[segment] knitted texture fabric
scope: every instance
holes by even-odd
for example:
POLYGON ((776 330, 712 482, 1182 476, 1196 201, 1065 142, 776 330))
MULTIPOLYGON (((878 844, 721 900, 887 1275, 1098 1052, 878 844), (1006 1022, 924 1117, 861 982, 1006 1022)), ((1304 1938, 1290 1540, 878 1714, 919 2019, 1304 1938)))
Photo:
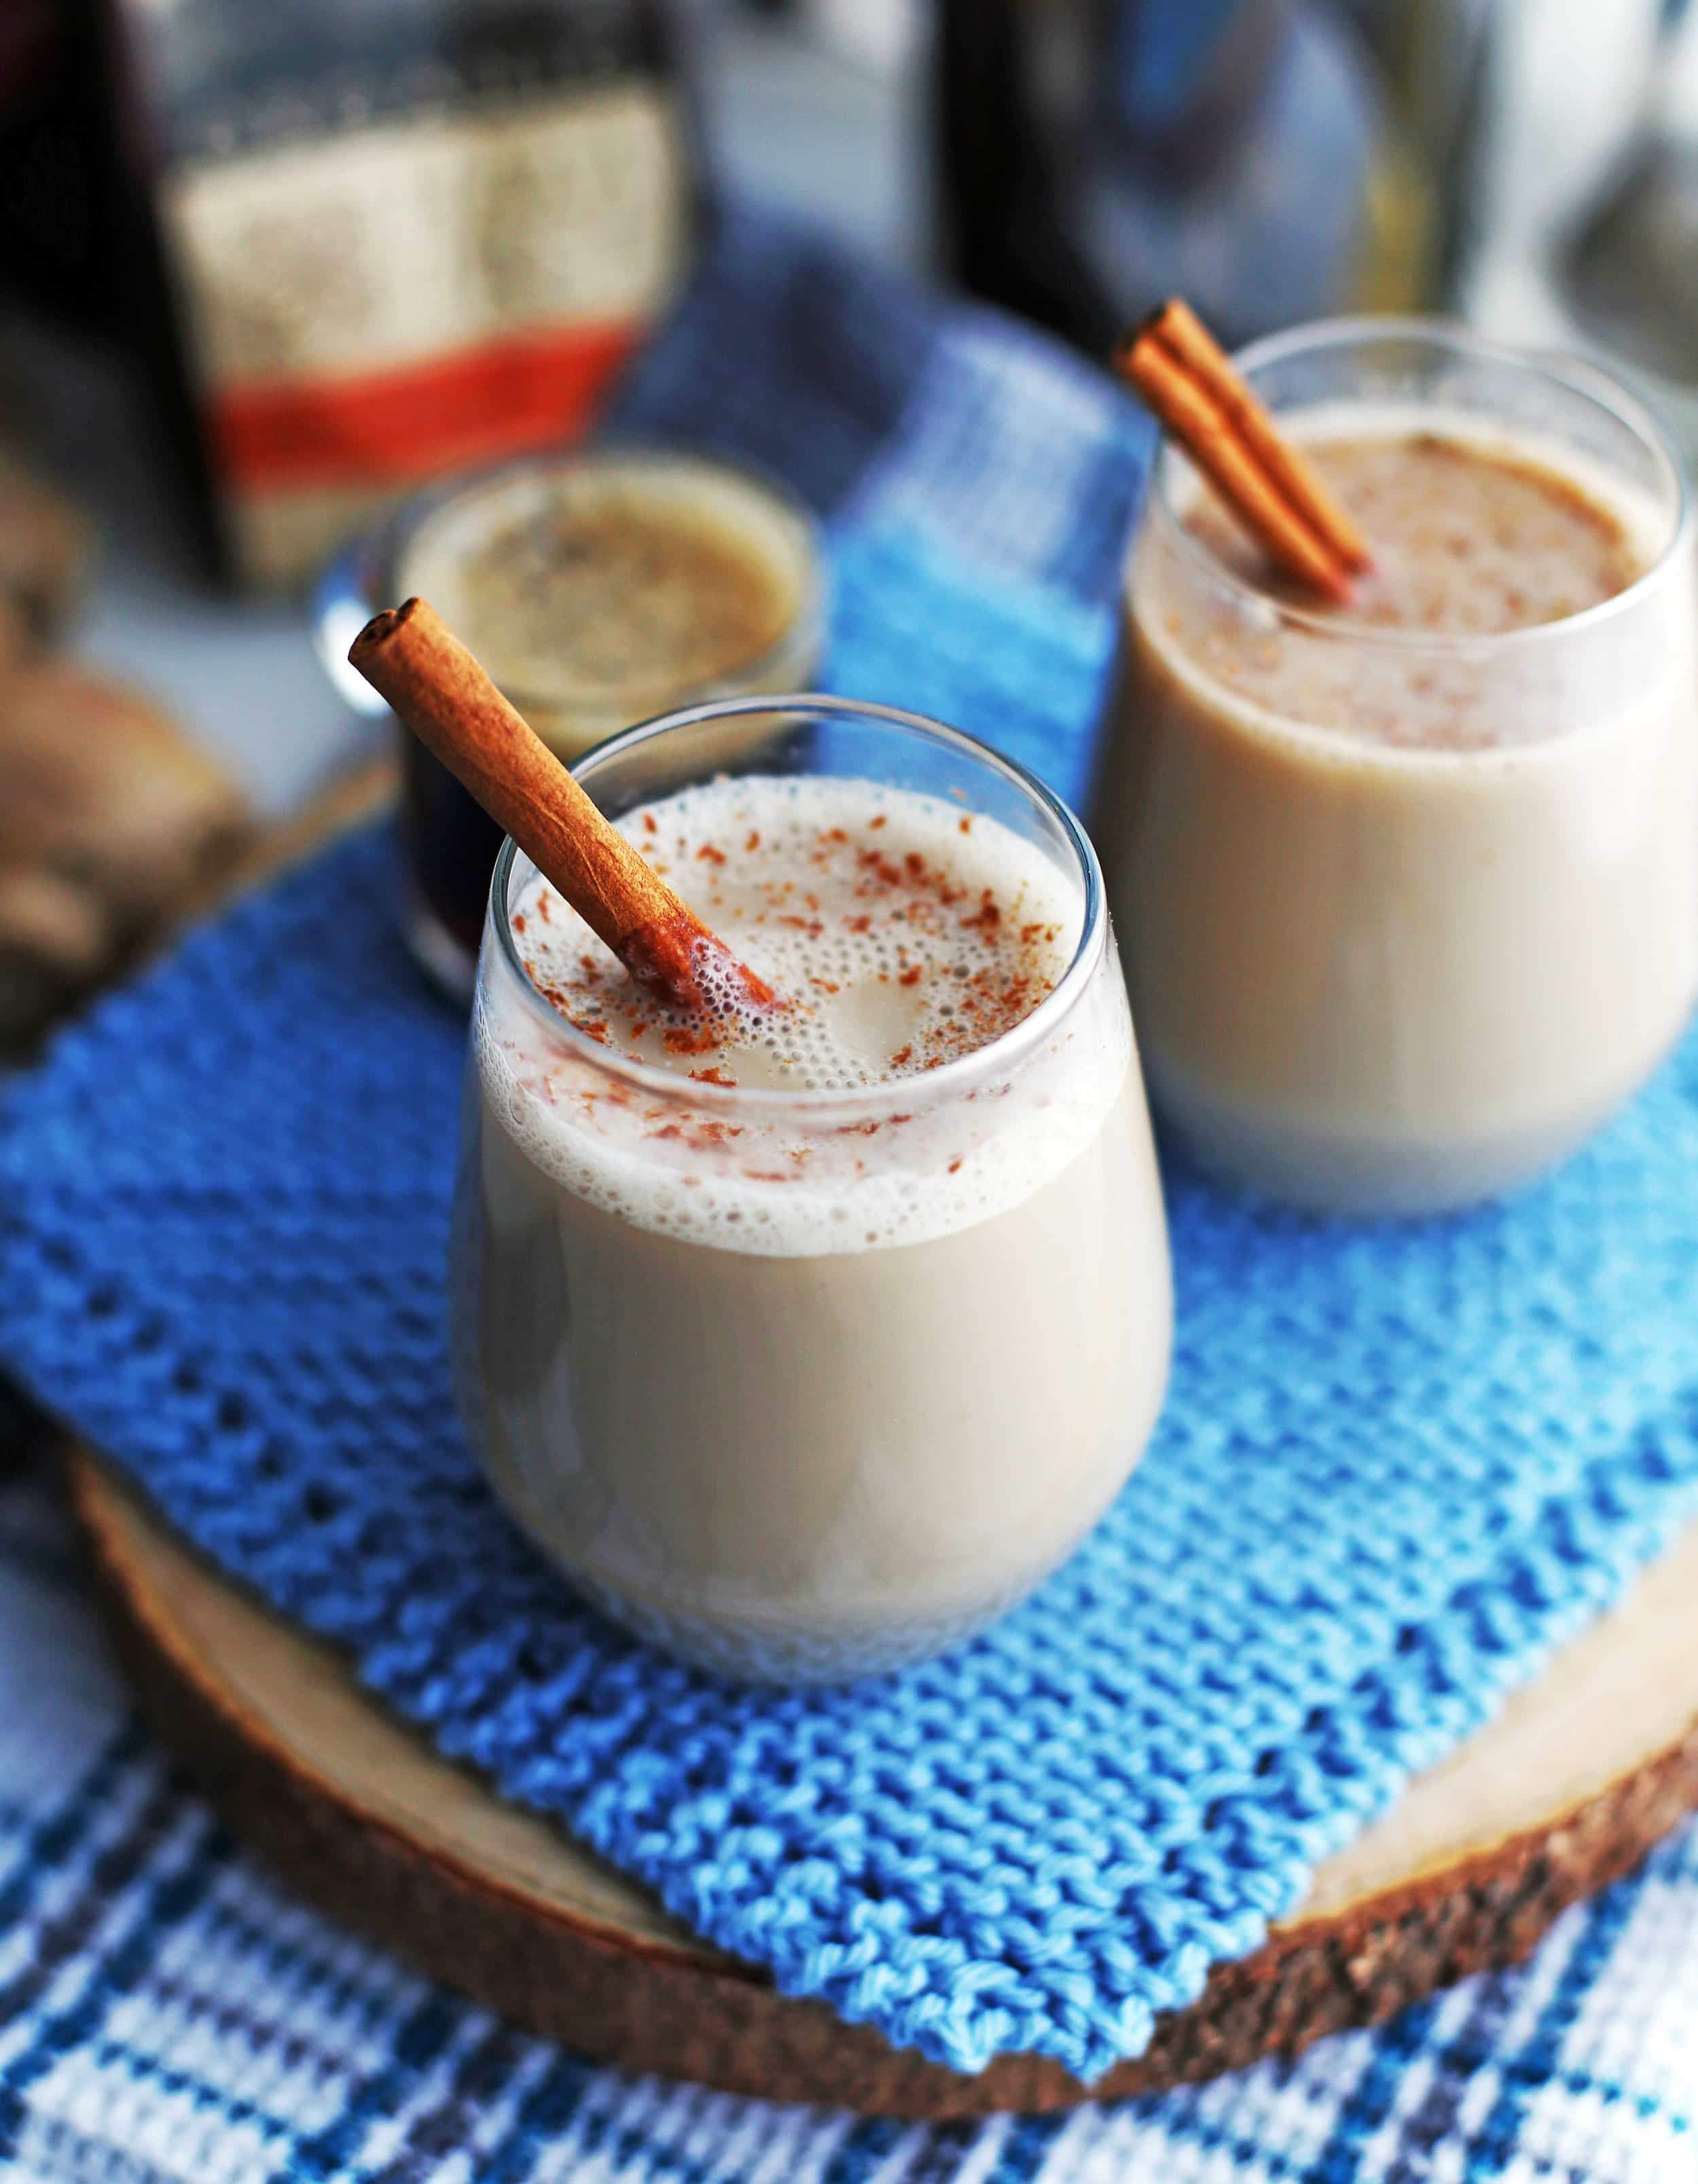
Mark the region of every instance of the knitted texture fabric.
MULTIPOLYGON (((1627 1115, 1550 1184, 1468 1218, 1367 1230, 1313 1225, 1169 1178, 1180 1316, 1171 1399, 1150 1453, 1109 1516, 1063 1570, 999 1627, 939 1663, 841 1691, 783 1695, 727 1687, 654 1654, 583 1610, 498 1512, 454 1425, 443 1339, 443 1259, 463 1031, 420 987, 394 936, 385 843, 365 837, 243 905, 71 1032, 9 1100, 0 1150, 0 1352, 42 1399, 124 1462, 182 1533, 288 1616, 343 1647, 366 1685, 514 1800, 557 1818, 718 1944, 770 1967, 779 1982, 964 2070, 1011 2049, 1050 2054, 1086 2078, 1146 2044, 1155 2013, 1194 1999, 1212 1963, 1253 1948, 1325 1854, 1487 1713, 1698 1506, 1698 1382, 1689 1357, 1698 1300, 1698 1047, 1688 1045, 1627 1115)), ((1110 653, 1111 585, 1144 438, 1111 388, 1030 337, 891 296, 886 348, 810 351, 806 299, 861 276, 763 227, 732 240, 630 391, 632 419, 798 460, 832 524, 837 686, 928 708, 1005 744, 1077 795, 1110 653), (721 318, 743 330, 742 371, 720 411, 705 364, 721 318), (761 308, 784 382, 751 395, 761 308)), ((848 321, 866 343, 878 298, 866 287, 848 321)))
POLYGON ((0 2180, 8 2184, 1692 2184, 1698 2170, 1698 1830, 1689 1828, 1660 1848, 1638 1875, 1562 1919, 1524 1969, 1473 1980, 1372 2034, 1344 2036, 1200 2087, 1067 2114, 924 2126, 752 2101, 593 2066, 436 1988, 292 1902, 174 1779, 135 1721, 101 1650, 96 1619, 42 1469, 0 1478, 0 2180))

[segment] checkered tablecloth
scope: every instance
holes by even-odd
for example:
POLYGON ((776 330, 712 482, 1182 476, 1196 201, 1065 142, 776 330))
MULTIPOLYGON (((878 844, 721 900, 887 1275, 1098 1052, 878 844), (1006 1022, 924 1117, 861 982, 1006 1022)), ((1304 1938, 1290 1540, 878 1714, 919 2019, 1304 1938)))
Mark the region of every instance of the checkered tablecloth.
POLYGON ((418 1977, 292 1901, 229 1836, 141 1725, 104 1652, 47 1460, 41 1457, 0 1482, 0 2181, 8 2184, 1693 2184, 1698 2178, 1698 1829, 1667 1841, 1637 1875, 1562 1919, 1524 1970, 1472 1981, 1374 2033, 1329 2039, 1292 2064, 1269 2064, 1201 2088, 1057 2116, 928 2128, 761 2103, 605 2070, 526 2036, 418 1977))

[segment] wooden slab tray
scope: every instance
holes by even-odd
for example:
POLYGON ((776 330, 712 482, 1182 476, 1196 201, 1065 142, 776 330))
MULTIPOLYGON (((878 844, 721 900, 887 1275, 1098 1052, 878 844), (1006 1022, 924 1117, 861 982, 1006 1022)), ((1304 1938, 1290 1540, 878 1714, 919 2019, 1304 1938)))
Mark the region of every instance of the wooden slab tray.
POLYGON ((176 1542, 96 1456, 70 1451, 70 1488, 115 1640, 153 1719, 232 1823, 307 1898, 522 2025, 604 2059, 750 2094, 920 2118, 1050 2106, 1163 2087, 1298 2048, 1320 2034, 1376 2021, 1442 1983, 1523 1955, 1564 1905, 1628 1868, 1698 1800, 1698 1528, 1455 1756, 1415 1783, 1393 1811, 1322 1867, 1304 1905, 1249 1959, 1217 1968, 1197 2005, 1164 2020, 1148 2053, 1088 2089, 1048 2059, 1005 2056, 977 2078, 956 2075, 838 2020, 821 2004, 782 1997, 760 1971, 711 1950, 669 1919, 644 1892, 435 1754, 358 1689, 336 1656, 267 1613, 176 1542))

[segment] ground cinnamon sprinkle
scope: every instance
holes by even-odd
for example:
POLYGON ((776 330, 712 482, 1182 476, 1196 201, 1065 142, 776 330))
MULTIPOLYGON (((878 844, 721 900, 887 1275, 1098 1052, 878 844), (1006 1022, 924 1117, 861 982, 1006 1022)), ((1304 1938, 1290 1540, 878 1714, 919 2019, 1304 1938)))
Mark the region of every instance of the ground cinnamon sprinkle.
POLYGON ((835 1134, 841 1136, 855 1136, 872 1137, 887 1129, 894 1129, 913 1122, 914 1117, 911 1112, 900 1112, 882 1118, 867 1118, 858 1122, 838 1126, 835 1134))
POLYGON ((753 1076, 745 1071, 723 1022, 682 1016, 643 996, 613 959, 582 947, 564 958, 543 940, 540 903, 534 915, 532 983, 565 1015, 603 1026, 594 1036, 707 1085, 849 1084, 930 1071, 998 1038, 1038 1004, 1061 976, 1059 899, 1019 861, 1005 865, 999 844, 956 850, 960 836, 972 834, 974 814, 932 814, 914 823, 899 809, 860 813, 853 824, 825 823, 805 807, 793 817, 789 799, 738 805, 732 794, 715 806, 711 827, 668 822, 667 810, 633 812, 622 823, 633 836, 661 838, 688 882, 691 905, 712 929, 744 934, 767 951, 754 967, 787 991, 798 1023, 817 1022, 829 1042, 845 1027, 864 1078, 810 1075, 821 1049, 810 1034, 790 1044, 764 1031, 753 1076))

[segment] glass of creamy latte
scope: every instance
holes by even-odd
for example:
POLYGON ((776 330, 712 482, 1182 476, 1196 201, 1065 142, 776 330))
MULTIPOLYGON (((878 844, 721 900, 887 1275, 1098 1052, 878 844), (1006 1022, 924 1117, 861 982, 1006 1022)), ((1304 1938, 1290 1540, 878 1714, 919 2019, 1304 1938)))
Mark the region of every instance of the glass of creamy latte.
POLYGON ((469 1432, 505 1504, 537 1544, 610 1615, 689 1658, 742 1678, 825 1680, 895 1666, 960 1639, 1016 1602, 1066 1555, 1116 1494, 1146 1443, 1166 1380, 1172 1306, 1163 1209, 1124 987, 1092 848, 1072 816, 1032 777, 962 733, 912 715, 827 698, 705 703, 616 737, 574 768, 583 786, 736 954, 787 998, 780 1011, 739 1034, 670 1012, 647 998, 511 843, 499 857, 478 971, 451 1268, 456 1384, 469 1432))
POLYGON ((1178 452, 1163 451, 1130 564, 1126 669, 1095 818, 1154 1100, 1203 1165, 1227 1180, 1309 1208, 1361 1214, 1435 1212, 1497 1193, 1541 1172, 1578 1145, 1640 1084, 1679 1033, 1698 986, 1698 661, 1692 532, 1675 464, 1646 412, 1592 368, 1510 352, 1432 323, 1361 320, 1318 326, 1259 343, 1239 359, 1245 376, 1363 526, 1376 559, 1347 606, 1320 606, 1272 578, 1178 452))

